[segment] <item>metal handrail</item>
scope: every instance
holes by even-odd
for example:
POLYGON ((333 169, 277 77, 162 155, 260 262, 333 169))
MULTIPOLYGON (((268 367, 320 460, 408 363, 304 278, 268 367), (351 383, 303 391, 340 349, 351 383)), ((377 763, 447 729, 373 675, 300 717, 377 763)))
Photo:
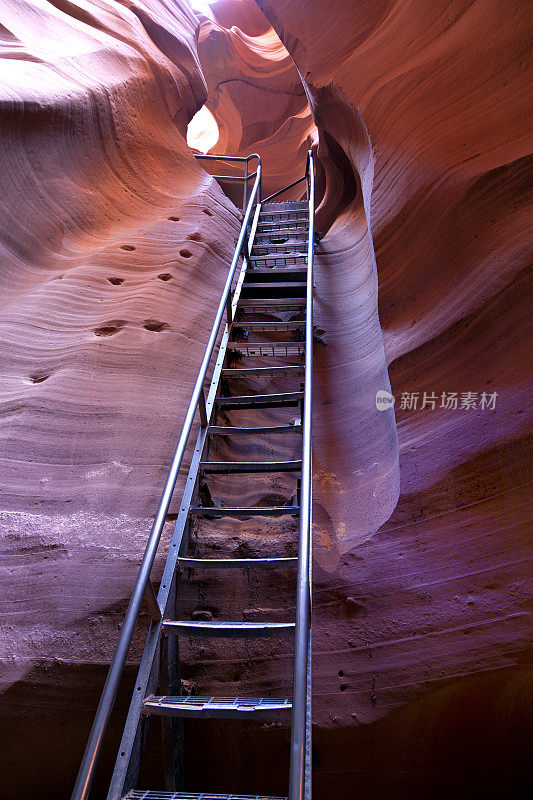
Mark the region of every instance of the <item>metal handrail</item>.
MULTIPOLYGON (((249 173, 248 168, 249 162, 256 158, 259 166, 261 163, 261 158, 256 152, 247 156, 228 156, 220 154, 210 154, 194 153, 195 158, 199 160, 215 160, 239 163, 244 163, 245 167, 244 175, 240 176, 211 174, 211 177, 217 180, 232 182, 243 182, 243 211, 247 204, 248 181, 257 175, 257 169, 254 173, 249 173)), ((261 202, 262 187, 260 178, 259 187, 258 202, 261 202)))
MULTIPOLYGON (((260 191, 262 166, 260 157, 254 154, 245 158, 235 157, 227 160, 248 160, 254 157, 258 159, 257 175, 252 188, 231 264, 186 414, 184 423, 174 455, 129 604, 120 636, 105 683, 72 795, 72 800, 86 800, 89 794, 102 744, 116 696, 145 593, 152 597, 150 576, 164 524, 186 448, 196 410, 199 409, 202 427, 206 426, 204 382, 225 310, 231 323, 231 288, 254 206, 260 191)), ((160 617, 162 611, 155 600, 160 617)))
POLYGON ((300 500, 299 543, 297 576, 295 646, 293 673, 293 688, 291 728, 289 800, 308 800, 311 794, 307 779, 306 752, 310 744, 310 724, 308 682, 308 673, 310 666, 311 600, 311 544, 312 464, 311 431, 313 348, 313 280, 315 180, 313 154, 308 150, 305 179, 307 178, 309 215, 309 233, 307 257, 305 375, 302 426, 302 462, 300 500))

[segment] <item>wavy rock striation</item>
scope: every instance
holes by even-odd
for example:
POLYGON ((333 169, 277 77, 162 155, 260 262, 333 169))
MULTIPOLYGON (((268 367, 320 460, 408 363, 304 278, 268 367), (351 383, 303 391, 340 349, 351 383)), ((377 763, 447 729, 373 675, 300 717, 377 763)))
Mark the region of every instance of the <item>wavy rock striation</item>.
POLYGON ((185 3, 53 3, 47 2, 1 3, 0 176, 2 287, 0 305, 2 524, 2 605, 0 659, 3 729, 9 736, 2 748, 3 797, 68 797, 104 675, 103 667, 110 659, 202 353, 232 253, 239 222, 237 211, 196 162, 185 142, 186 124, 207 98, 196 51, 197 19, 185 3))
MULTIPOLYGON (((508 8, 496 2, 451 2, 437 7, 427 2, 354 4, 260 0, 259 5, 290 51, 305 81, 320 136, 317 152, 324 166, 324 197, 317 215, 325 228, 333 221, 318 264, 326 279, 333 280, 329 260, 342 260, 342 234, 351 235, 350 183, 357 182, 373 237, 380 285, 379 308, 397 413, 402 483, 398 508, 377 535, 341 559, 335 573, 338 598, 330 577, 316 571, 316 620, 337 619, 328 629, 315 626, 315 717, 319 724, 350 725, 383 720, 353 734, 354 762, 339 772, 332 747, 315 786, 348 798, 352 781, 365 797, 477 796, 522 795, 526 754, 521 742, 528 722, 522 696, 528 648, 527 592, 529 551, 524 533, 532 511, 526 488, 529 466, 525 423, 529 388, 525 344, 527 267, 531 259, 525 223, 531 203, 527 190, 531 143, 528 131, 526 54, 528 34, 525 3, 508 8), (371 159, 361 155, 363 119, 376 161, 371 196, 371 159), (419 393, 417 408, 409 408, 404 394, 419 393), (476 408, 466 401, 461 409, 462 395, 475 393, 476 408), (503 747, 497 749, 487 737, 486 724, 503 747), (458 406, 445 407, 452 392, 457 392, 458 406), (437 717, 445 726, 440 735, 432 728, 437 717), (411 710, 388 716, 400 704, 411 710), (486 402, 496 392, 494 410, 486 402)), ((349 747, 350 737, 339 733, 338 746, 349 747)))

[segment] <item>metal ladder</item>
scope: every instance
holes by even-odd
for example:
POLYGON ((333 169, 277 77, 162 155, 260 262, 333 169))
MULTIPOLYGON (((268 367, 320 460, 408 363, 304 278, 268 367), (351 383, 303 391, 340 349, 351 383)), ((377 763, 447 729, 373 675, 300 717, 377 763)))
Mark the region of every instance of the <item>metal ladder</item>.
POLYGON ((144 596, 152 618, 108 793, 107 800, 181 800, 189 797, 213 800, 280 800, 263 796, 220 793, 189 793, 183 790, 183 719, 285 720, 291 714, 291 743, 288 782, 288 800, 310 800, 310 715, 311 443, 313 247, 314 239, 314 158, 309 150, 305 176, 261 202, 261 161, 256 155, 243 159, 218 157, 226 161, 245 161, 244 192, 245 214, 232 263, 143 560, 71 800, 88 799, 97 760, 144 596), (238 638, 290 636, 294 642, 292 697, 228 697, 183 695, 180 673, 179 638, 184 636, 238 638), (258 570, 292 570, 296 575, 295 620, 287 622, 224 621, 180 618, 177 586, 186 587, 188 575, 201 571, 229 569, 258 570), (207 558, 200 553, 202 526, 228 517, 238 527, 240 518, 267 518, 288 516, 298 521, 298 552, 290 556, 277 554, 259 558, 207 558), (240 506, 213 499, 210 484, 222 475, 252 477, 264 473, 282 473, 295 477, 294 497, 285 505, 240 506), (302 437, 301 458, 285 461, 254 461, 218 460, 210 458, 219 441, 294 436, 302 437), (157 598, 149 577, 196 410, 200 413, 200 426, 157 598), (165 767, 165 791, 136 789, 149 719, 161 716, 165 767), (307 200, 303 202, 272 202, 283 190, 306 180, 307 200), (286 408, 300 410, 299 418, 267 425, 260 415, 265 408, 270 415, 286 408), (224 313, 226 321, 211 378, 205 391, 206 378, 224 313), (257 424, 237 424, 240 412, 257 417, 257 424), (257 157, 257 170, 249 174, 248 163, 257 157), (250 192, 247 181, 256 178, 250 192))

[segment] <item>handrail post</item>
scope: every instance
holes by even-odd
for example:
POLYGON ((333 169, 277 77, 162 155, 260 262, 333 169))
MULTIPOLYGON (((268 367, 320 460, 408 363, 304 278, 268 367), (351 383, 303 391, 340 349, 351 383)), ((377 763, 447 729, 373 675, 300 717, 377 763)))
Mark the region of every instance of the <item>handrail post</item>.
POLYGON ((312 492, 312 464, 311 433, 313 346, 313 268, 315 183, 312 153, 309 150, 309 233, 307 258, 308 264, 306 296, 306 339, 304 395, 302 425, 302 464, 296 606, 295 649, 293 672, 293 697, 292 701, 289 800, 309 800, 311 794, 307 791, 306 771, 308 684, 311 613, 310 575, 311 571, 311 514, 312 492))
POLYGON ((243 186, 243 212, 246 207, 247 196, 248 180, 248 160, 245 161, 245 166, 243 186))
POLYGON ((226 304, 226 312, 227 322, 228 326, 231 326, 233 322, 233 315, 232 300, 231 291, 227 297, 226 304))
POLYGON ((203 385, 199 397, 199 410, 201 423, 201 427, 203 428, 207 427, 208 423, 205 394, 203 385))
POLYGON ((207 372, 217 339, 218 333, 228 300, 231 296, 231 289, 246 231, 260 183, 262 166, 259 159, 257 174, 246 210, 228 274, 186 413, 184 422, 172 461, 133 590, 117 645, 108 673, 72 794, 71 800, 87 800, 95 772, 97 761, 113 707, 129 649, 134 633, 142 602, 146 592, 157 550, 185 451, 207 372))

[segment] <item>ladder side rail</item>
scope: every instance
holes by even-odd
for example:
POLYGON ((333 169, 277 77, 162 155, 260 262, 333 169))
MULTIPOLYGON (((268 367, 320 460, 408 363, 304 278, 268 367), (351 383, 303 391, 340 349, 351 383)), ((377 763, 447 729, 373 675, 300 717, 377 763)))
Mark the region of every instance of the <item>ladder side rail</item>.
POLYGON ((256 179, 252 188, 231 264, 186 414, 184 423, 172 461, 152 528, 131 597, 121 632, 96 713, 72 795, 72 800, 87 800, 107 727, 116 696, 143 599, 147 588, 165 520, 179 472, 211 359, 241 253, 243 243, 259 189, 261 177, 261 163, 259 159, 256 179))
MULTIPOLYGON (((137 730, 148 686, 150 682, 153 662, 156 657, 164 617, 168 614, 168 604, 178 559, 186 548, 187 537, 185 533, 190 505, 195 493, 195 485, 207 435, 207 427, 199 430, 179 511, 157 598, 158 603, 163 612, 160 622, 149 630, 136 681, 136 688, 132 696, 122 738, 109 788, 107 800, 119 800, 133 787, 129 785, 134 770, 131 765, 137 743, 137 730)), ((230 334, 230 326, 226 323, 220 344, 206 404, 206 414, 209 423, 211 418, 219 385, 220 375, 230 334)), ((240 290, 247 267, 247 262, 243 262, 233 301, 233 314, 236 310, 240 290)))
POLYGON ((295 648, 293 674, 293 693, 291 723, 291 734, 289 800, 306 800, 310 795, 310 788, 306 779, 306 753, 309 747, 308 678, 311 623, 311 516, 312 494, 312 456, 311 433, 313 348, 313 270, 315 183, 314 168, 312 151, 309 151, 306 172, 308 180, 309 232, 307 259, 308 266, 306 296, 306 334, 305 375, 302 426, 302 462, 296 604, 295 648))

